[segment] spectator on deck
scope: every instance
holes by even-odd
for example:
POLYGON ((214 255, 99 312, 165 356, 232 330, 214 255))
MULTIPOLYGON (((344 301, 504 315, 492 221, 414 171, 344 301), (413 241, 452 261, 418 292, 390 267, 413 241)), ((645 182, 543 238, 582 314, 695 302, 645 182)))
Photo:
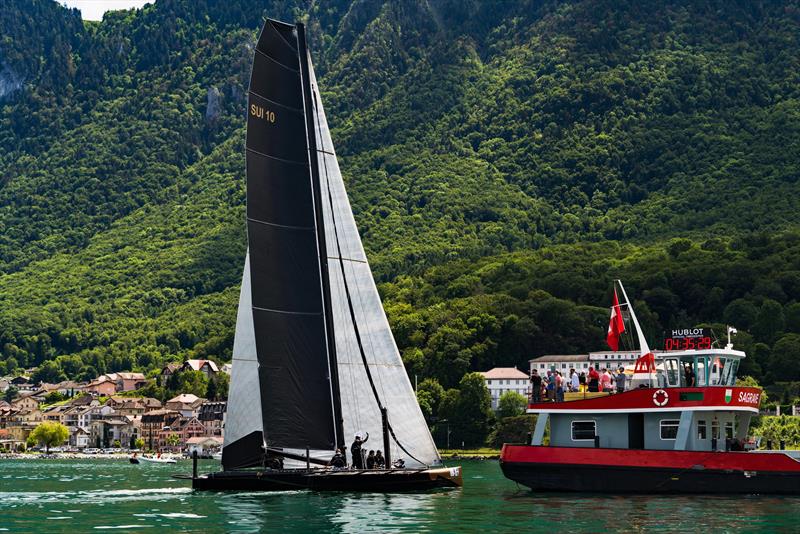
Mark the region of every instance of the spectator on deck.
POLYGON ((590 365, 588 377, 588 392, 599 392, 599 374, 595 368, 590 365))
POLYGON ((617 375, 615 377, 616 392, 621 393, 625 391, 625 386, 626 376, 624 372, 624 368, 619 366, 617 375))
POLYGON ((564 402, 564 391, 565 381, 560 371, 556 371, 556 402, 564 402))
POLYGON ((375 456, 375 469, 384 469, 386 466, 385 458, 384 457, 381 450, 377 450, 375 456))
POLYGON ((600 391, 607 392, 612 392, 612 378, 610 373, 609 373, 607 368, 603 368, 602 373, 599 378, 600 384, 600 391))
POLYGON ((369 469, 374 469, 375 465, 375 452, 374 450, 370 450, 366 459, 366 468, 369 469))
POLYGON ((542 377, 538 375, 538 371, 534 369, 530 377, 532 398, 531 401, 533 403, 537 403, 541 402, 542 377))
POLYGON ((579 388, 580 392, 585 392, 587 389, 587 379, 586 374, 585 372, 581 372, 579 376, 579 388))

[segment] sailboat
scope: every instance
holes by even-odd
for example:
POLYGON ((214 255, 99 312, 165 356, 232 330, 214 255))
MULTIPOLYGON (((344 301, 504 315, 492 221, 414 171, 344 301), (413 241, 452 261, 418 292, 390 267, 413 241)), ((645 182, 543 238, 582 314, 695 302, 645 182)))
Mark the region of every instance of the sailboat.
MULTIPOLYGON (((402 363, 379 297, 346 194, 306 42, 304 26, 266 20, 256 46, 249 90, 246 146, 248 247, 240 293, 221 472, 192 476, 192 488, 216 490, 279 490, 294 489, 392 491, 461 486, 461 467, 444 468, 402 363), (332 468, 328 465, 337 449, 345 451, 357 434, 367 439, 364 449, 381 449, 387 461, 383 469, 332 468)), ((345 457, 353 465, 352 454, 345 457)))

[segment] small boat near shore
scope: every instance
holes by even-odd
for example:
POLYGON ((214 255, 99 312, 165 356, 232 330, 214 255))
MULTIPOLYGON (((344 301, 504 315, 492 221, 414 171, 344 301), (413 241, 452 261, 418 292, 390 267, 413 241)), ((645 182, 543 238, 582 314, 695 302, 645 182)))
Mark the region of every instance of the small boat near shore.
MULTIPOLYGON (((527 412, 538 416, 530 444, 503 444, 500 465, 505 476, 536 491, 621 493, 732 494, 783 494, 800 495, 800 460, 787 451, 764 451, 746 450, 754 446, 747 436, 751 418, 759 414, 760 388, 736 386, 736 371, 745 353, 734 349, 729 337, 736 329, 728 328, 728 345, 715 349, 709 341, 698 346, 688 339, 680 344, 683 350, 650 351, 623 287, 618 282, 639 340, 641 354, 624 390, 613 393, 573 393, 562 402, 531 402, 527 412), (549 444, 545 446, 544 437, 549 429, 549 444)), ((621 310, 616 295, 609 335, 623 331, 621 310)))
POLYGON ((160 454, 155 456, 147 456, 145 455, 139 456, 135 454, 129 458, 130 464, 140 464, 141 462, 163 464, 176 464, 177 460, 173 458, 169 457, 162 457, 160 454))

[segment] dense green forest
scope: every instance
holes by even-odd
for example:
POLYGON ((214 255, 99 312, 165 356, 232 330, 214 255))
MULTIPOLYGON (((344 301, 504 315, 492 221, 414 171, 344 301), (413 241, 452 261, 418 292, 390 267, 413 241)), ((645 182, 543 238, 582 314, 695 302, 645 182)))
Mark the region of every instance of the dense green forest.
POLYGON ((49 0, 6 0, 0 18, 0 376, 53 359, 65 377, 82 378, 116 370, 154 370, 166 362, 194 356, 229 361, 244 251, 244 106, 253 46, 264 16, 307 22, 315 65, 355 215, 408 372, 456 389, 466 373, 498 365, 527 367, 527 360, 540 355, 603 349, 612 279, 622 278, 655 347, 667 328, 706 325, 722 336, 728 323, 740 329, 735 344, 749 353, 741 372, 768 384, 800 380, 800 56, 800 2, 703 1, 466 1, 462 0, 332 1, 160 0, 140 10, 109 12, 101 23, 81 21, 80 14, 49 0))

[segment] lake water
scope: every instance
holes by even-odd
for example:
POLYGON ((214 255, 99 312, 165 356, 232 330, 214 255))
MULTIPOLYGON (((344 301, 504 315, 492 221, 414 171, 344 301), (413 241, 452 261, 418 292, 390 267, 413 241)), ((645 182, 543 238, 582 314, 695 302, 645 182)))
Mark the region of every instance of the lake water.
MULTIPOLYGON (((390 494, 318 493, 299 491, 272 493, 193 493, 187 481, 172 479, 171 473, 192 471, 188 460, 175 465, 131 464, 124 460, 0 460, 0 531, 21 532, 77 532, 157 530, 195 532, 478 532, 556 532, 633 530, 640 531, 775 532, 800 532, 800 498, 759 496, 729 497, 634 496, 535 494, 502 477, 497 461, 463 461, 465 488, 420 494, 390 494)), ((216 470, 217 462, 207 461, 200 466, 206 470, 216 470)))

